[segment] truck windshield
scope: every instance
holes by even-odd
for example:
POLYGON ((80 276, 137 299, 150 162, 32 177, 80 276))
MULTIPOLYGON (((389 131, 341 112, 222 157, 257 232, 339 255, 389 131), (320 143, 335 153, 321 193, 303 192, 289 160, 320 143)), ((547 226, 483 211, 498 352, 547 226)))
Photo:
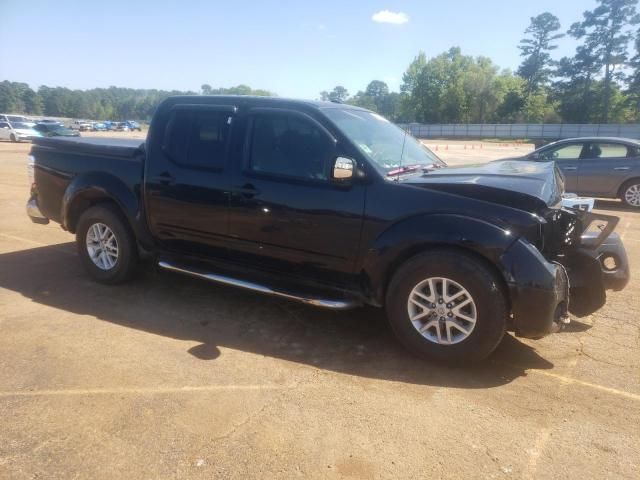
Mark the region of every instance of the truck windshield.
POLYGON ((389 175, 426 167, 441 167, 446 166, 443 162, 413 137, 383 117, 375 113, 362 110, 334 108, 326 108, 322 112, 332 120, 339 129, 379 168, 389 175))

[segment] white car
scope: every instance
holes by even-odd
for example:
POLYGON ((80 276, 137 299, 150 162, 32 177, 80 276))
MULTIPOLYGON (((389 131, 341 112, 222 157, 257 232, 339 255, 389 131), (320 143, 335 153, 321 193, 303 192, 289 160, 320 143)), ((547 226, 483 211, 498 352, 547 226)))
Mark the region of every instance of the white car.
POLYGON ((19 142, 25 140, 30 140, 36 137, 40 137, 41 135, 38 131, 34 130, 32 126, 28 123, 18 122, 12 122, 0 120, 0 140, 9 140, 13 142, 19 142))
POLYGON ((571 193, 564 193, 562 200, 562 207, 573 208, 590 212, 594 209, 595 199, 590 197, 581 197, 575 194, 571 193))

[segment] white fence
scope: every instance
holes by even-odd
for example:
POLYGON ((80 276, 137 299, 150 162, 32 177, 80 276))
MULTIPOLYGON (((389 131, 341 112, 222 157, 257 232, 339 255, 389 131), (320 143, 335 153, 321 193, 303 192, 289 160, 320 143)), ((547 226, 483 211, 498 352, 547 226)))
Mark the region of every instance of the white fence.
POLYGON ((600 137, 622 137, 640 139, 640 124, 424 124, 412 123, 399 125, 403 128, 407 128, 412 135, 418 138, 480 138, 541 139, 554 140, 566 138, 595 136, 600 137))

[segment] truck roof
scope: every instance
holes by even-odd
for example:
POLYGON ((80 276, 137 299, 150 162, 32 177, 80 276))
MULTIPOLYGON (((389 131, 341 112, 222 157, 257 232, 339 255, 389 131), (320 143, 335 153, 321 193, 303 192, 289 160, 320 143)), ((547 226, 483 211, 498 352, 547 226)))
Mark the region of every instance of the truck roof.
POLYGON ((361 110, 367 110, 362 108, 348 104, 315 100, 296 99, 270 96, 232 95, 182 95, 180 96, 173 96, 166 99, 163 104, 193 103, 198 104, 214 103, 226 105, 247 105, 281 107, 309 107, 321 109, 334 108, 361 110))

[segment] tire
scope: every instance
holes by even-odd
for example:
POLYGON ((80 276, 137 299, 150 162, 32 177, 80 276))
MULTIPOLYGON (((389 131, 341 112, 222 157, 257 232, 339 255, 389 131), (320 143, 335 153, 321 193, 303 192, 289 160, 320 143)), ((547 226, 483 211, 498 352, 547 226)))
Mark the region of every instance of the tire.
POLYGON ((621 187, 620 192, 620 198, 625 205, 631 208, 637 209, 640 208, 640 178, 636 178, 628 181, 621 187))
POLYGON ((16 135, 12 133, 10 136, 10 138, 11 142, 17 143, 16 142, 18 141, 16 135))
MULTIPOLYGON (((138 261, 138 253, 135 238, 128 225, 116 208, 109 205, 98 205, 88 209, 83 213, 78 221, 76 232, 76 242, 79 255, 86 270, 93 279, 101 283, 110 284, 116 284, 124 282, 132 276, 138 261), (104 233, 108 231, 112 233, 116 243, 112 239, 108 246, 101 246, 92 241, 96 239, 96 233, 104 233), (108 249, 110 255, 95 252, 107 252, 108 249), (92 259, 92 252, 97 260, 92 259), (89 247, 90 242, 95 247, 89 247), (115 257, 113 248, 115 244, 115 257)), ((110 238, 109 234, 105 234, 104 239, 110 238)))
POLYGON ((509 312, 507 299, 501 280, 483 261, 462 252, 443 249, 437 249, 415 256, 403 264, 394 274, 386 293, 387 318, 393 331, 400 342, 410 351, 424 358, 456 364, 483 360, 493 352, 504 336, 509 312), (432 309, 421 309, 411 299, 430 305, 426 298, 431 296, 436 307, 432 309), (447 291, 454 300, 439 304, 443 285, 447 285, 447 291), (417 297, 415 292, 420 284, 424 287, 416 291, 423 293, 424 297, 417 297), (418 329, 436 323, 421 334, 418 329), (464 333, 453 325, 461 325, 468 333, 464 333), (475 317, 475 324, 463 319, 475 317), (435 286, 435 292, 430 294, 431 286, 435 286), (412 323, 410 314, 417 315, 412 323), (460 294, 459 286, 467 293, 460 294), (439 342, 441 332, 443 341, 439 342), (472 302, 465 302, 470 297, 472 302), (429 311, 428 315, 420 317, 429 311))

